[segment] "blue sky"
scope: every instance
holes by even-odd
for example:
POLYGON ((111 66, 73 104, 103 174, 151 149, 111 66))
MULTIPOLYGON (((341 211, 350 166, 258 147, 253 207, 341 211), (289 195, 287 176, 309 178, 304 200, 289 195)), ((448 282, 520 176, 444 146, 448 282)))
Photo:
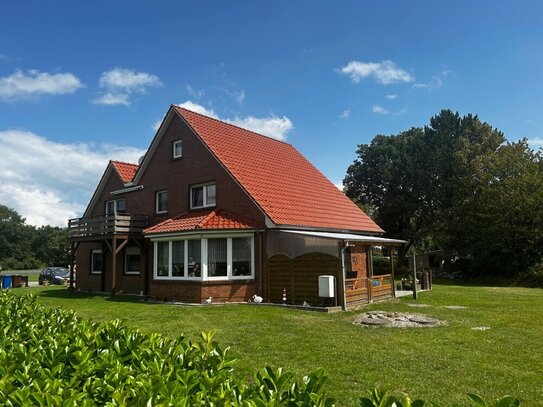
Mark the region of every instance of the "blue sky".
POLYGON ((27 217, 28 223, 65 225, 68 217, 81 215, 109 158, 135 161, 152 139, 156 125, 171 104, 181 104, 292 143, 331 180, 339 185, 349 164, 356 158, 356 145, 369 142, 377 134, 391 134, 427 123, 430 117, 445 108, 476 114, 504 132, 510 140, 527 137, 535 149, 543 145, 543 3, 536 1, 438 2, 434 1, 330 2, 317 1, 231 2, 217 1, 195 2, 171 1, 137 2, 55 2, 3 2, 0 15, 0 203, 13 207, 27 217))

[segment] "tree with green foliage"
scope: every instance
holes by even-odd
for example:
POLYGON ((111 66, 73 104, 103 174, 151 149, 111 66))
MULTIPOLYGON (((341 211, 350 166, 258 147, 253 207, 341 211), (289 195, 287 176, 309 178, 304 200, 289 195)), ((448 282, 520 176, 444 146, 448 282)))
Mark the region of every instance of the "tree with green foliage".
POLYGON ((358 157, 348 169, 344 184, 347 195, 357 203, 374 206, 376 220, 387 232, 388 236, 408 240, 399 252, 401 259, 413 245, 419 250, 440 248, 469 261, 469 271, 484 271, 501 272, 506 270, 521 271, 541 260, 539 230, 541 226, 542 172, 541 155, 530 150, 526 142, 507 144, 503 133, 473 115, 462 116, 449 110, 444 110, 430 119, 429 125, 422 128, 415 128, 390 136, 377 135, 369 144, 358 145, 358 157))
POLYGON ((63 228, 48 226, 44 226, 37 228, 31 225, 27 225, 25 219, 14 210, 0 204, 0 265, 4 270, 11 269, 34 269, 47 265, 52 266, 68 264, 68 250, 67 229, 63 228))

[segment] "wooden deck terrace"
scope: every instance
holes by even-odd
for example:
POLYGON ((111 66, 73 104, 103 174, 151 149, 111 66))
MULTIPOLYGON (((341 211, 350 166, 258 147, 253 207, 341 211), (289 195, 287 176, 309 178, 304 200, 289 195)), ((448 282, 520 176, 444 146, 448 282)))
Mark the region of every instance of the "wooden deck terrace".
POLYGON ((347 306, 349 308, 375 301, 394 297, 394 288, 391 274, 379 275, 368 278, 351 278, 345 279, 345 294, 347 306))
POLYGON ((68 237, 70 242, 93 241, 110 238, 117 235, 130 236, 136 236, 141 235, 142 231, 148 226, 148 218, 146 215, 126 214, 111 214, 100 216, 70 219, 68 223, 68 237))

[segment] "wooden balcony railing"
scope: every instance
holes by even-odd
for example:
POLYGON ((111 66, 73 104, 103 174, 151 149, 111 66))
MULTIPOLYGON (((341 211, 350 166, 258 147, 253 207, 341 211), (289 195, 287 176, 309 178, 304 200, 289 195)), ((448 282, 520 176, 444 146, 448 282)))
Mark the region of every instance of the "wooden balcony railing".
POLYGON ((148 226, 148 219, 146 215, 123 214, 112 214, 100 216, 70 219, 68 223, 68 236, 71 241, 86 240, 90 240, 98 238, 104 238, 115 235, 133 235, 142 233, 143 229, 148 226))

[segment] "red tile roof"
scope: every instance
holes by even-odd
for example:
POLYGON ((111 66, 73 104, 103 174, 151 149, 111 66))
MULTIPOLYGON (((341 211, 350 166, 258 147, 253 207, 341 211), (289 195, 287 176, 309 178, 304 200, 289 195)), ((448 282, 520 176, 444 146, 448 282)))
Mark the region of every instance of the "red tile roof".
POLYGON ((138 165, 119 161, 110 161, 113 166, 118 174, 123 183, 126 183, 132 181, 139 167, 138 165))
POLYGON ((291 145, 188 110, 177 106, 172 107, 192 128, 218 159, 276 225, 289 225, 380 233, 384 231, 338 189, 291 145))
POLYGON ((187 214, 166 220, 160 223, 145 229, 144 234, 166 233, 195 230, 196 229, 253 229, 257 226, 247 220, 227 213, 223 211, 213 211, 209 212, 200 212, 187 214))

